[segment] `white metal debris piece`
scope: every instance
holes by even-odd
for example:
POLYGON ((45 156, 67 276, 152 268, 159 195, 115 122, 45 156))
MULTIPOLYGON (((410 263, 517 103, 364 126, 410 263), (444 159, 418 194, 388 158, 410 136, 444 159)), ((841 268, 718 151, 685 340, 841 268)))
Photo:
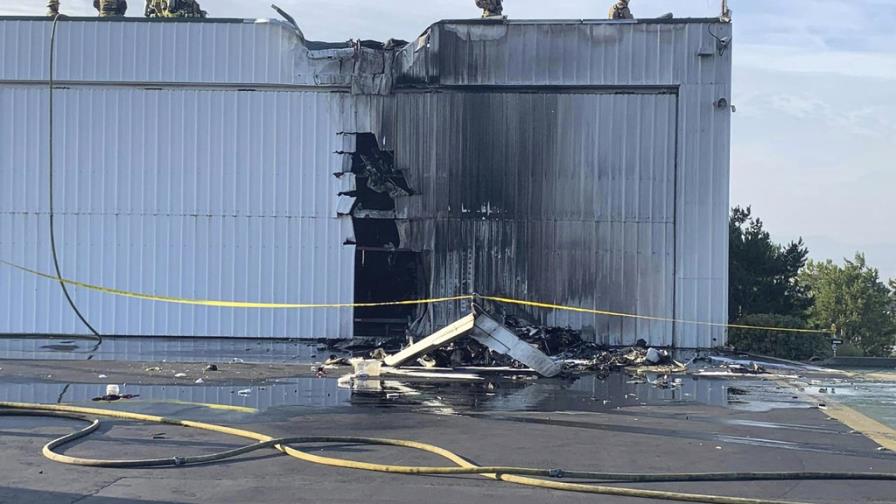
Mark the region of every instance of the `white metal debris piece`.
POLYGON ((558 375, 562 369, 562 364, 554 361, 538 349, 522 340, 512 332, 494 319, 480 312, 475 319, 475 327, 471 336, 480 343, 497 352, 508 356, 530 367, 543 376, 550 377, 558 375))
POLYGON ((429 352, 451 342, 469 332, 473 327, 475 322, 475 318, 473 314, 469 314, 444 328, 395 354, 386 357, 383 362, 388 366, 395 367, 411 359, 429 352))

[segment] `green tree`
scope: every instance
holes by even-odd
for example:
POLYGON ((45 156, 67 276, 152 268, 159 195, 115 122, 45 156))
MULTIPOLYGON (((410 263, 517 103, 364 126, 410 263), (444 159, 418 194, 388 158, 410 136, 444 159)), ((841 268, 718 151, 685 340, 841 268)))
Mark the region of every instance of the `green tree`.
POLYGON ((868 356, 884 356, 889 354, 894 341, 893 333, 896 328, 891 312, 892 302, 890 289, 880 280, 878 270, 867 265, 863 255, 857 253, 853 260, 845 260, 843 267, 830 261, 820 262, 809 261, 799 279, 808 289, 814 303, 810 311, 810 321, 815 327, 822 328, 836 327, 848 342, 858 347, 868 356))
POLYGON ((889 280, 889 285, 891 297, 891 314, 896 321, 896 278, 889 280))
MULTIPOLYGON (((806 360, 816 357, 828 357, 832 353, 830 336, 821 332, 815 333, 792 332, 769 329, 762 329, 738 327, 729 329, 728 342, 736 351, 771 356, 793 360, 806 360)), ((771 327, 797 329, 807 329, 805 320, 796 317, 781 315, 756 314, 745 316, 738 320, 738 324, 755 327, 771 327)))
POLYGON ((764 230, 762 220, 752 216, 751 208, 733 207, 729 222, 729 321, 737 321, 748 315, 770 314, 794 317, 805 320, 805 313, 810 304, 807 294, 798 281, 799 272, 805 265, 809 253, 801 239, 783 246, 772 241, 769 233, 764 230))
POLYGON ((896 329, 896 278, 889 280, 890 296, 890 315, 892 323, 895 331, 896 329))

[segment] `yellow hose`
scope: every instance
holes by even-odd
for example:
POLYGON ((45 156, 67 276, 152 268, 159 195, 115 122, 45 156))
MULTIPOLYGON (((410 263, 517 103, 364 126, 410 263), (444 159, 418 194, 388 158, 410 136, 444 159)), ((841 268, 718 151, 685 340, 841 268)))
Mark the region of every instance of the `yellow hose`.
MULTIPOLYGON (((792 502, 683 493, 566 482, 529 477, 531 475, 584 478, 601 475, 601 473, 565 473, 554 470, 496 466, 479 466, 448 450, 431 444, 406 440, 343 436, 276 438, 257 432, 214 424, 122 411, 64 405, 0 402, 0 413, 22 415, 58 416, 92 422, 88 427, 50 442, 42 450, 44 457, 54 461, 68 464, 109 467, 126 467, 164 465, 179 465, 183 463, 203 463, 230 457, 260 448, 272 447, 292 457, 309 462, 333 467, 402 474, 477 474, 491 479, 540 488, 584 493, 715 504, 800 504, 792 502), (172 458, 137 460, 102 460, 73 457, 54 452, 55 448, 91 433, 99 427, 99 420, 88 420, 74 415, 96 416, 179 426, 226 434, 256 441, 255 444, 221 453, 184 459, 172 458), (317 443, 322 442, 358 443, 411 448, 438 455, 454 463, 455 467, 433 466, 407 466, 380 464, 316 455, 291 447, 286 443, 317 443)), ((896 476, 883 474, 871 474, 869 479, 892 479, 896 476)))

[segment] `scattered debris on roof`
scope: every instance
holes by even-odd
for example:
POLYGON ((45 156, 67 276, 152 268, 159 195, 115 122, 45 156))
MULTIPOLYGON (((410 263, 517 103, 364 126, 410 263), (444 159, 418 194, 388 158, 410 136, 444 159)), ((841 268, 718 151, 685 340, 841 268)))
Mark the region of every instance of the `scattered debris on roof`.
POLYGON ((383 361, 386 365, 395 367, 400 365, 408 360, 419 356, 422 357, 434 350, 453 342, 466 334, 474 328, 475 318, 474 314, 470 314, 416 343, 410 345, 398 353, 384 357, 383 361))
MULTIPOLYGON (((639 340, 634 347, 611 348, 584 341, 580 332, 568 328, 536 326, 514 316, 493 317, 476 306, 475 311, 423 339, 416 342, 409 340, 403 346, 394 340, 380 341, 382 345, 372 349, 355 344, 345 348, 359 351, 354 359, 341 358, 334 355, 323 363, 322 370, 351 364, 354 368, 354 376, 365 378, 393 375, 421 378, 480 379, 481 374, 498 374, 509 376, 537 374, 546 377, 584 373, 609 374, 613 370, 628 369, 634 374, 649 373, 668 375, 687 372, 688 366, 674 360, 668 350, 649 347, 644 340, 639 340)), ((672 388, 675 382, 666 375, 665 379, 672 388)))

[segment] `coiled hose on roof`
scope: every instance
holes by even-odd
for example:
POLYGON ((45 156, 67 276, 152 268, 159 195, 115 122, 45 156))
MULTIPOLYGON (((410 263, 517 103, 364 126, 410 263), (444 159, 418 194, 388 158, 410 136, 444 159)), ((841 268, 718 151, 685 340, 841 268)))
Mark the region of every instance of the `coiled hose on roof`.
POLYGON ((619 483, 773 480, 896 480, 896 475, 884 473, 842 472, 740 472, 718 473, 603 473, 503 466, 479 466, 448 450, 431 444, 406 440, 342 436, 308 436, 277 438, 247 430, 208 423, 113 410, 60 405, 0 402, 0 415, 16 415, 57 417, 89 422, 88 426, 47 443, 42 450, 44 457, 57 462, 82 466, 123 468, 190 465, 215 462, 265 448, 272 448, 297 459, 327 466, 387 473, 418 475, 451 475, 476 474, 488 478, 533 487, 573 492, 713 504, 799 504, 792 502, 764 499, 743 498, 630 488, 562 481, 561 478, 619 483), (244 447, 206 455, 120 460, 90 459, 66 455, 55 451, 59 447, 91 434, 100 426, 100 420, 91 417, 105 417, 186 427, 236 436, 257 441, 244 447), (341 443, 382 445, 416 449, 443 457, 457 466, 406 466, 372 463, 315 455, 290 446, 301 443, 341 443))

